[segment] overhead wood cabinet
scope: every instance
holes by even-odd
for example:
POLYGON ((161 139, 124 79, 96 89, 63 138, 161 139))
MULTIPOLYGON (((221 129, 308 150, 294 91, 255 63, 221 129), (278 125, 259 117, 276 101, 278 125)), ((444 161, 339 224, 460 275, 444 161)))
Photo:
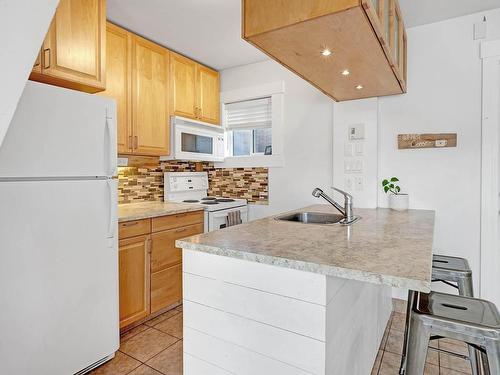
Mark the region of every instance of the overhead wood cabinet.
POLYGON ((220 125, 220 92, 219 73, 190 59, 175 53, 171 53, 170 69, 171 75, 171 104, 172 112, 176 115, 194 119, 218 125, 220 125))
POLYGON ((158 156, 169 154, 170 147, 169 98, 169 51, 165 48, 133 34, 132 39, 132 125, 134 154, 158 156))
POLYGON ((131 109, 130 101, 131 101, 131 34, 127 31, 109 22, 107 24, 107 53, 107 81, 106 90, 99 94, 116 99, 117 111, 117 133, 118 153, 133 153, 133 149, 131 109))
POLYGON ((335 100, 340 101, 406 93, 406 64, 407 40, 403 21, 397 0, 312 0, 308 1, 296 0, 243 0, 243 38, 335 100))
POLYGON ((169 51, 165 48, 133 34, 126 30, 108 22, 107 27, 107 53, 108 57, 107 68, 107 89, 100 94, 116 99, 117 105, 117 122, 118 154, 133 154, 149 156, 160 156, 169 154, 170 148, 169 95, 169 51))
POLYGON ((106 0, 61 0, 58 6, 41 49, 41 53, 36 62, 29 79, 41 82, 91 93, 99 92, 105 89, 106 45, 106 0))

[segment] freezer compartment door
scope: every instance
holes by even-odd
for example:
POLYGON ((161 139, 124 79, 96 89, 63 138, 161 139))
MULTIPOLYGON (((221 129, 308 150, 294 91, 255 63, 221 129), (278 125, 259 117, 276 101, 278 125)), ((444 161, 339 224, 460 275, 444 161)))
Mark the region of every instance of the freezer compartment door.
POLYGON ((115 102, 102 97, 28 81, 4 141, 0 149, 0 178, 19 177, 64 177, 111 176, 116 174, 117 154, 115 102))
POLYGON ((118 276, 116 201, 116 180, 111 180, 86 181, 6 182, 0 182, 0 303, 2 310, 0 317, 0 374, 16 374, 63 375, 74 374, 117 350, 119 346, 118 276))

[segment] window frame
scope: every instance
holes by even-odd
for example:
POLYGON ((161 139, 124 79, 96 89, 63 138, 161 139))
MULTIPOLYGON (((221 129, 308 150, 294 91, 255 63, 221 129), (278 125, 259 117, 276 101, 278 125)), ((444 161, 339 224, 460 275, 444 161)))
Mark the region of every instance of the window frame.
POLYGON ((283 81, 279 82, 275 82, 228 91, 221 92, 221 103, 222 123, 226 136, 225 154, 226 154, 224 162, 216 163, 217 167, 224 168, 253 167, 283 167, 285 162, 283 142, 284 144, 284 102, 285 86, 283 81), (225 112, 225 104, 242 101, 264 98, 271 97, 272 119, 272 155, 266 155, 262 153, 253 153, 248 156, 232 156, 232 140, 229 136, 227 128, 225 112))

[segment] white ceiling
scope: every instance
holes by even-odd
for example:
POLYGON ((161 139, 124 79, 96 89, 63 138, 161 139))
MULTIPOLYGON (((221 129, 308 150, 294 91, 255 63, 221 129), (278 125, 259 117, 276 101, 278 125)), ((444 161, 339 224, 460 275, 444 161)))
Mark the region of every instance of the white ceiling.
POLYGON ((268 59, 265 55, 249 44, 241 39, 241 0, 107 0, 107 7, 108 19, 128 29, 198 61, 219 70, 230 67, 247 64, 268 59))
POLYGON ((452 18, 500 7, 500 0, 399 0, 400 5, 403 15, 404 22, 406 27, 412 27, 440 21, 452 18))
MULTIPOLYGON (((128 29, 218 70, 265 60, 268 57, 241 39, 241 0, 107 0, 108 19, 128 29)), ((412 27, 500 7, 500 0, 399 0, 406 26, 412 27)))

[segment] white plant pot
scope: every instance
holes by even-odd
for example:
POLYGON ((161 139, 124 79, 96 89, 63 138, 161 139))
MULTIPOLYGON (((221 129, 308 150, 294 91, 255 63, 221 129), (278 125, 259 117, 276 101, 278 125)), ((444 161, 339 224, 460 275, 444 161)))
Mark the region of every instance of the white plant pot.
POLYGON ((389 196, 389 207, 394 210, 401 211, 408 210, 409 206, 409 195, 407 194, 402 194, 402 193, 397 195, 391 194, 389 196))

